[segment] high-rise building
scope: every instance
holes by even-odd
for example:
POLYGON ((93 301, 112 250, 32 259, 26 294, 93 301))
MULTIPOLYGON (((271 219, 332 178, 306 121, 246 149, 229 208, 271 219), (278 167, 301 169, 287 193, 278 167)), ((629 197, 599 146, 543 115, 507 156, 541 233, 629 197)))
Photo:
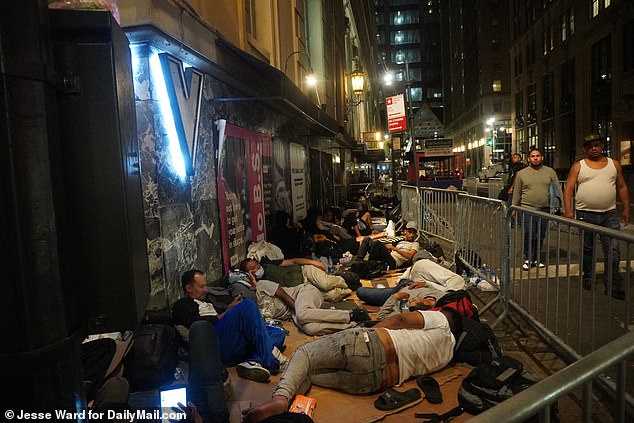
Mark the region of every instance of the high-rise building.
POLYGON ((513 0, 511 4, 512 42, 511 47, 514 136, 515 146, 524 153, 532 144, 544 148, 546 163, 558 169, 562 178, 574 160, 581 158, 583 137, 591 133, 598 133, 606 138, 606 154, 622 160, 626 174, 631 162, 630 153, 631 140, 634 136, 634 2, 627 0, 543 0, 537 1, 513 0))
POLYGON ((497 0, 442 0, 441 5, 445 119, 445 136, 454 138, 454 147, 464 150, 465 166, 465 175, 476 176, 480 169, 488 163, 502 161, 511 153, 511 97, 510 62, 508 53, 509 43, 508 2, 497 0))
POLYGON ((415 139, 442 137, 443 107, 440 25, 440 0, 419 1, 415 0, 377 0, 376 4, 377 38, 381 64, 386 72, 392 72, 394 81, 391 86, 384 86, 386 96, 393 95, 399 92, 405 92, 408 103, 409 115, 415 139))

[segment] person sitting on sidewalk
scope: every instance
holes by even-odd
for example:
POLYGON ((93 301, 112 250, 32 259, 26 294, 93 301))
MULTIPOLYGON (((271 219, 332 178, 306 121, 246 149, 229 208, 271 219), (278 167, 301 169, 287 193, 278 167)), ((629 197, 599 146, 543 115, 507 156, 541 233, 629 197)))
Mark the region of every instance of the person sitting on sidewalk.
POLYGON ((411 260, 414 256, 421 248, 420 244, 416 240, 419 232, 414 228, 405 228, 404 233, 405 239, 399 242, 395 246, 391 244, 386 244, 380 241, 373 241, 368 244, 362 244, 357 255, 358 259, 363 260, 367 252, 365 249, 366 245, 369 249, 369 259, 384 262, 391 269, 395 269, 400 267, 411 260))
POLYGON ((395 287, 379 288, 361 287, 357 289, 356 294, 359 299, 369 305, 378 306, 382 306, 388 299, 392 295, 412 283, 412 281, 425 281, 428 287, 439 291, 456 290, 463 289, 465 284, 464 279, 459 275, 433 260, 429 259, 422 259, 415 262, 409 269, 405 271, 398 283, 395 287))
POLYGON ((208 293, 206 276, 199 270, 191 270, 184 273, 181 278, 181 284, 185 296, 174 303, 172 311, 172 318, 180 334, 188 342, 189 329, 194 322, 201 320, 206 320, 212 323, 219 339, 221 359, 223 363, 233 363, 243 361, 236 366, 237 374, 242 377, 260 382, 268 382, 271 372, 277 372, 281 362, 275 357, 283 343, 275 346, 275 340, 270 336, 257 306, 253 301, 236 297, 223 313, 218 313, 211 302, 206 299, 208 293))
POLYGON ((286 411, 295 394, 306 394, 312 385, 339 390, 351 394, 370 394, 404 382, 414 376, 427 374, 442 369, 452 360, 456 337, 462 330, 461 317, 455 309, 444 308, 439 311, 414 311, 387 318, 371 328, 352 328, 316 340, 303 345, 296 350, 283 373, 270 401, 243 411, 244 421, 248 423, 258 422, 268 417, 286 411))
POLYGON ((315 260, 303 258, 298 258, 278 260, 269 260, 266 258, 260 262, 254 260, 258 268, 263 267, 263 274, 262 279, 270 280, 279 284, 284 287, 296 286, 305 283, 311 284, 318 288, 326 301, 338 302, 352 293, 345 281, 343 277, 331 275, 326 272, 326 266, 322 263, 315 260))
POLYGON ((299 329, 309 335, 320 335, 334 332, 356 326, 356 322, 370 320, 368 312, 357 307, 352 310, 330 309, 321 309, 324 301, 321 291, 311 284, 306 283, 293 287, 285 288, 274 282, 262 279, 261 266, 254 259, 244 259, 239 266, 244 277, 230 282, 229 289, 232 295, 242 294, 244 298, 249 298, 257 302, 261 309, 264 317, 285 320, 292 318, 299 329))
POLYGON ((344 239, 353 239, 354 237, 350 234, 341 226, 335 220, 334 214, 332 208, 327 208, 323 213, 323 215, 317 216, 315 222, 317 228, 330 236, 335 238, 335 240, 344 239))

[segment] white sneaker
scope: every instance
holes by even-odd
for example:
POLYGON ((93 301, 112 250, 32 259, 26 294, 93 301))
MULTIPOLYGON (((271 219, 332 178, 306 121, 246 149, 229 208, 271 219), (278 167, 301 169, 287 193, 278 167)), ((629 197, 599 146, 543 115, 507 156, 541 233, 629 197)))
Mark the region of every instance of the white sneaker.
POLYGON ((530 264, 529 260, 525 260, 522 266, 523 270, 529 270, 530 268, 530 264))
POLYGON ((386 235, 389 237, 393 237, 396 235, 395 230, 395 225, 393 221, 391 220, 389 220, 387 226, 385 230, 386 235))
POLYGON ((246 361, 241 363, 236 366, 236 371, 240 377, 258 382, 268 382, 270 378, 270 372, 260 364, 254 361, 246 361))
POLYGON ((274 346, 272 351, 272 355, 282 364, 286 363, 288 360, 289 359, 285 356, 283 354, 276 346, 274 346))
POLYGON ((543 263, 535 261, 534 263, 533 261, 533 266, 536 267, 540 268, 544 268, 546 266, 543 263))

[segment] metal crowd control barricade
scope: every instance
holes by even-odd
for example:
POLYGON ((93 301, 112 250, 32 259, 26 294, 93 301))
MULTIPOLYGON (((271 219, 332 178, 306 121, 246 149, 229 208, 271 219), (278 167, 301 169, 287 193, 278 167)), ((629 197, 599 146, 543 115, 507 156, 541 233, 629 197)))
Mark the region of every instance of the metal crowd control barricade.
MULTIPOLYGON (((513 206, 510 213, 515 215, 508 222, 511 238, 509 255, 510 269, 509 287, 505 292, 506 305, 521 316, 552 346, 562 353, 567 361, 575 361, 628 333, 634 325, 632 309, 632 253, 634 238, 631 234, 573 220, 543 212, 513 206), (525 235, 528 239, 543 232, 543 243, 525 242, 525 235), (624 299, 612 298, 617 295, 618 280, 622 281, 624 299), (584 237, 589 247, 589 256, 584 258, 584 237), (528 270, 524 269, 525 258, 529 257, 528 270), (608 248, 604 258, 602 240, 608 248), (584 260, 588 274, 584 279, 584 260), (531 263, 533 257, 537 257, 537 264, 531 263)), ((602 386, 616 395, 624 389, 613 384, 614 373, 597 377, 602 386)), ((630 407, 634 407, 631 389, 629 393, 623 394, 630 407)), ((624 365, 629 377, 634 377, 634 370, 624 365)))
POLYGON ((624 388, 625 384, 627 360, 634 356, 634 334, 630 332, 538 383, 532 387, 512 397, 498 405, 469 420, 474 423, 497 422, 513 423, 526 421, 538 414, 540 422, 551 422, 551 409, 557 400, 579 388, 583 390, 581 421, 585 423, 592 423, 592 384, 600 375, 611 371, 616 367, 616 387, 614 421, 621 423, 626 422, 626 410, 625 403, 627 395, 624 388))
POLYGON ((409 185, 403 185, 400 187, 401 205, 401 218, 405 221, 415 221, 420 228, 421 218, 421 201, 419 189, 418 187, 409 185))
MULTIPOLYGON (((456 250, 457 254, 464 264, 476 274, 491 284, 502 294, 505 286, 501 281, 507 280, 508 266, 507 254, 509 242, 506 216, 507 212, 506 203, 498 200, 463 194, 457 200, 456 250)), ((499 295, 481 309, 482 314, 496 302, 500 299, 499 295)), ((504 314, 492 325, 494 326, 503 318, 504 314)))
POLYGON ((461 191, 430 188, 421 188, 422 219, 420 228, 425 234, 432 235, 445 241, 453 246, 455 239, 456 211, 456 203, 461 191))

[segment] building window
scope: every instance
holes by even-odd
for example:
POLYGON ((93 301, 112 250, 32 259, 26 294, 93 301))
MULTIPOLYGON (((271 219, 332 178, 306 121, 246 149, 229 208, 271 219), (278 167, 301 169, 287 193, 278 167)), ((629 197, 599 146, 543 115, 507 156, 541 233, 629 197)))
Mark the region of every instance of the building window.
POLYGON ((553 74, 554 73, 550 72, 543 76, 542 81, 542 113, 543 119, 549 118, 553 118, 554 98, 554 89, 553 74))
POLYGON ((561 18, 561 41, 564 42, 566 41, 567 37, 567 22, 568 20, 566 15, 562 15, 561 18))
POLYGON ((502 90, 502 81, 499 79, 495 79, 497 80, 493 80, 492 84, 492 88, 493 92, 501 92, 502 90))
POLYGON ((549 48, 550 46, 550 51, 553 51, 555 48, 555 25, 551 25, 549 29, 548 40, 550 43, 549 48))
POLYGON ((573 35, 575 31, 575 21, 574 8, 572 5, 569 10, 569 29, 570 35, 573 35))
POLYGON ((575 92, 574 88, 575 84, 575 63, 573 59, 566 62, 561 65, 561 91, 560 114, 563 115, 574 113, 575 92))
POLYGON ((500 48, 500 41, 498 40, 492 40, 492 50, 494 51, 498 51, 500 48))
POLYGON ((419 102, 423 101, 423 89, 420 87, 411 87, 410 90, 411 101, 419 102))
POLYGON ((398 11, 390 13, 390 20, 394 26, 406 25, 419 23, 419 17, 418 10, 408 10, 406 11, 398 11))
POLYGON ((599 0, 592 0, 592 17, 596 17, 599 13, 599 0))
POLYGON ((542 123, 542 137, 544 144, 544 164, 552 167, 554 163, 554 159, 556 150, 556 144, 554 140, 554 121, 550 119, 542 123))
POLYGON ((421 56, 421 49, 410 49, 408 50, 399 50, 391 52, 391 59, 392 63, 398 64, 411 63, 416 63, 420 62, 421 56))
POLYGON ((608 8, 611 4, 611 0, 604 0, 604 4, 603 2, 604 8, 608 8))
POLYGON ((529 146, 537 146, 539 145, 538 132, 538 128, 536 124, 534 124, 527 127, 527 131, 528 135, 527 140, 529 146))
POLYGON ((536 113, 537 109, 537 93, 536 84, 530 84, 527 88, 528 112, 527 119, 526 123, 528 124, 535 123, 537 119, 536 113))
POLYGON ((492 68, 493 72, 500 72, 501 68, 501 66, 499 60, 493 60, 491 63, 492 68))
POLYGON ((390 35, 391 41, 391 45, 396 45, 416 43, 420 43, 420 30, 400 30, 398 31, 392 31, 390 35))
MULTIPOLYGON (((422 80, 421 77, 421 69, 416 67, 409 67, 408 71, 409 75, 409 80, 415 82, 419 82, 422 80)), ((395 80, 398 81, 402 82, 407 80, 404 69, 396 73, 394 77, 395 80)))

